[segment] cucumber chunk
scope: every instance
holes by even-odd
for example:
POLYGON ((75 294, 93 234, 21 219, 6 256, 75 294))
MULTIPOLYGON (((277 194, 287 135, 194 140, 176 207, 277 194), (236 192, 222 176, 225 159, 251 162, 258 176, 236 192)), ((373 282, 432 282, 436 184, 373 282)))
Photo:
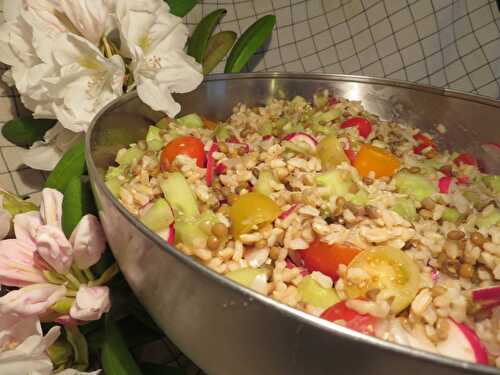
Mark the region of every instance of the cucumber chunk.
POLYGON ((122 181, 116 177, 112 177, 114 178, 107 179, 106 178, 105 183, 108 188, 115 197, 118 197, 121 186, 122 185, 122 181))
POLYGON ((333 171, 326 172, 316 176, 315 180, 318 185, 327 187, 329 190, 329 194, 333 196, 340 196, 345 197, 349 192, 351 188, 354 184, 351 177, 347 171, 337 170, 331 170, 333 171))
POLYGON ((492 212, 487 215, 482 215, 478 217, 475 224, 480 229, 487 229, 496 224, 500 222, 500 209, 494 209, 492 212))
POLYGON ((237 270, 228 272, 226 275, 228 278, 246 287, 250 287, 255 279, 259 274, 265 274, 268 270, 261 268, 242 268, 237 270))
POLYGON ((180 172, 167 173, 167 178, 160 181, 160 186, 166 199, 172 208, 176 219, 182 217, 190 217, 190 218, 199 216, 199 211, 197 203, 192 191, 184 176, 180 172))
POLYGON ((500 176, 494 175, 487 175, 489 176, 484 176, 482 179, 485 184, 495 193, 500 193, 500 176))
POLYGON ((394 211, 397 213, 406 220, 411 222, 417 219, 418 217, 415 204, 411 199, 401 198, 397 198, 392 208, 393 212, 394 211))
POLYGON ((125 166, 129 165, 136 160, 141 159, 145 152, 136 147, 132 147, 128 149, 123 151, 119 152, 115 160, 120 166, 125 166))
POLYGON ((397 190, 401 193, 408 194, 412 198, 418 201, 422 201, 426 198, 431 196, 438 191, 436 185, 431 181, 427 178, 423 176, 406 172, 398 172, 394 178, 397 190))
POLYGON ((455 223, 459 221, 461 219, 461 215, 458 211, 457 209, 448 207, 448 208, 445 209, 442 214, 442 220, 455 223))
POLYGON ((335 304, 340 301, 339 296, 333 288, 326 288, 322 287, 319 283, 310 276, 306 276, 298 285, 298 291, 302 301, 304 302, 320 308, 327 308, 335 304))
POLYGON ((174 217, 171 209, 167 201, 162 198, 158 198, 153 204, 140 219, 143 224, 153 231, 157 232, 166 229, 174 221, 174 217))
POLYGON ((152 151, 159 151, 163 146, 163 141, 160 135, 160 128, 154 126, 150 126, 147 133, 146 137, 146 141, 148 149, 152 151))
POLYGON ((177 119, 177 122, 186 127, 191 128, 203 128, 203 121, 201 117, 196 114, 192 113, 194 114, 189 114, 184 116, 177 119))

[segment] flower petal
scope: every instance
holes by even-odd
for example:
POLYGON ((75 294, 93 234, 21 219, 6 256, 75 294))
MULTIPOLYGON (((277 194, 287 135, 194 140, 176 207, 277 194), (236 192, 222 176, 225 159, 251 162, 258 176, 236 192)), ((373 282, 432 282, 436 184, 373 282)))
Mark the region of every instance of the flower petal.
POLYGON ((74 253, 74 261, 77 267, 81 269, 85 269, 97 263, 101 257, 106 247, 106 239, 102 228, 97 218, 93 215, 85 215, 78 224, 71 235, 70 242, 72 244, 74 253))
POLYGON ((42 192, 42 202, 40 208, 40 213, 43 219, 45 224, 54 226, 62 230, 62 205, 64 197, 62 193, 54 189, 50 188, 44 188, 42 192))
POLYGON ((16 215, 13 220, 14 224, 14 229, 15 235, 17 240, 21 241, 26 246, 34 250, 36 249, 35 242, 35 237, 39 227, 43 225, 43 221, 41 216, 38 211, 32 211, 25 213, 16 215))
POLYGON ((21 316, 38 316, 47 311, 50 306, 51 306, 66 294, 66 288, 61 285, 46 284, 36 284, 24 287, 20 289, 12 291, 0 298, 0 313, 5 314, 17 314, 21 316))
POLYGON ((91 321, 100 319, 103 313, 109 312, 111 305, 109 294, 109 288, 105 286, 97 287, 89 287, 82 285, 78 291, 75 302, 70 310, 70 316, 75 319, 85 321, 91 321))
POLYGON ((12 215, 6 210, 2 208, 0 208, 0 240, 4 239, 10 233, 12 225, 12 215))
POLYGON ((7 240, 0 241, 0 283, 4 285, 20 287, 37 283, 44 283, 45 279, 41 271, 36 267, 33 249, 28 246, 19 239, 9 239, 7 240))
POLYGON ((73 258, 73 251, 70 243, 60 228, 50 225, 42 225, 38 230, 35 237, 36 251, 56 272, 64 274, 69 272, 73 258))

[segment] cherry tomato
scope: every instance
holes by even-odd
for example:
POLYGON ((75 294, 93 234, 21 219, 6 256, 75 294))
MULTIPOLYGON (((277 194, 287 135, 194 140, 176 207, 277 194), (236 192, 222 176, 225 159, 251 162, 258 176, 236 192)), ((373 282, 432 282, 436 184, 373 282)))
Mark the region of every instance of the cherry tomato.
POLYGON ((202 119, 204 127, 208 129, 213 130, 217 127, 217 123, 207 118, 203 117, 202 119))
POLYGON ((342 128, 346 128, 355 126, 358 128, 358 132, 361 137, 366 138, 369 136, 372 130, 372 126, 371 122, 366 119, 362 117, 352 117, 343 122, 340 127, 342 128))
POLYGON ((400 166, 400 162, 396 156, 389 152, 381 148, 365 144, 363 144, 358 153, 354 165, 360 175, 366 178, 371 170, 374 172, 376 177, 388 176, 392 176, 400 166))
POLYGON ((351 309, 346 305, 346 301, 341 301, 324 311, 320 318, 322 318, 332 322, 335 322, 340 320, 344 322, 346 327, 368 335, 374 335, 374 326, 377 320, 378 319, 368 314, 361 314, 356 311, 351 309))
POLYGON ((232 205, 230 209, 229 215, 232 222, 232 228, 234 237, 237 238, 241 235, 250 232, 254 226, 273 222, 281 213, 280 207, 271 199, 265 195, 257 192, 252 192, 239 196, 232 205))
POLYGON ((311 272, 314 271, 318 271, 333 278, 334 280, 338 279, 337 271, 340 264, 348 265, 350 262, 361 250, 353 246, 345 244, 332 244, 332 245, 322 242, 317 238, 307 249, 299 251, 306 269, 311 272))
POLYGON ((323 170, 330 170, 335 168, 335 167, 343 162, 348 162, 349 160, 340 142, 335 134, 331 133, 318 143, 316 147, 316 151, 319 158, 320 158, 323 170))
POLYGON ((454 159, 454 163, 457 165, 466 164, 466 165, 477 166, 478 164, 476 159, 472 154, 468 153, 463 153, 458 156, 458 157, 454 159))
POLYGON ((349 298, 363 298, 369 290, 378 289, 388 297, 393 299, 391 306, 391 311, 397 314, 408 306, 414 299, 420 287, 420 273, 419 268, 415 261, 401 250, 390 246, 377 246, 361 252, 349 264, 348 269, 360 268, 369 275, 368 281, 352 283, 347 280, 345 286, 346 293, 349 298))
POLYGON ((197 167, 204 167, 205 161, 205 156, 204 145, 200 139, 192 136, 181 136, 174 139, 165 146, 160 156, 161 168, 163 171, 168 170, 175 159, 180 154, 188 156, 196 160, 197 167))

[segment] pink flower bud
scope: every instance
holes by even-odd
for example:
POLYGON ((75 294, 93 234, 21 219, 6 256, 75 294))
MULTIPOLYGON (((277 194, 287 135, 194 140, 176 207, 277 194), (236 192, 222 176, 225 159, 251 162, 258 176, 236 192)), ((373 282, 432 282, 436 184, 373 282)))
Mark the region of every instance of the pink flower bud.
POLYGON ((46 284, 36 284, 24 287, 20 289, 12 291, 0 298, 0 314, 16 314, 24 316, 40 315, 47 311, 50 306, 51 306, 66 294, 66 289, 64 286, 45 283, 46 284))
POLYGON ((85 321, 91 321, 100 319, 102 315, 110 310, 111 304, 109 294, 109 288, 105 286, 95 287, 90 287, 82 285, 77 293, 75 302, 70 310, 70 316, 75 319, 85 321))
POLYGON ((50 225, 44 225, 39 228, 35 237, 36 251, 56 272, 64 274, 68 272, 72 264, 73 256, 72 246, 65 236, 61 229, 50 225))
POLYGON ((0 241, 0 284, 11 286, 21 287, 36 283, 44 283, 45 281, 41 270, 36 267, 33 250, 22 241, 15 239, 9 239, 7 240, 0 241))
POLYGON ((39 212, 33 211, 25 213, 16 215, 13 220, 14 224, 14 229, 15 235, 17 240, 22 241, 26 245, 30 247, 35 251, 35 237, 38 230, 43 224, 43 222, 39 212))
POLYGON ((71 234, 70 241, 73 248, 74 261, 78 268, 85 269, 97 263, 101 257, 106 247, 106 241, 104 233, 98 219, 92 215, 85 215, 71 234))
POLYGON ((42 192, 42 202, 40 208, 40 213, 45 223, 45 224, 54 226, 58 228, 62 229, 62 210, 63 194, 58 191, 54 189, 49 188, 45 188, 42 192))

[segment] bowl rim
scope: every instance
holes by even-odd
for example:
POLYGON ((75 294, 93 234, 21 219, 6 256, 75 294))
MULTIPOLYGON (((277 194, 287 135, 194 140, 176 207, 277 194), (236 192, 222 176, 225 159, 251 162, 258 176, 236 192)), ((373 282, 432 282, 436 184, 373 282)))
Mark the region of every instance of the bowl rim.
MULTIPOLYGON (((358 342, 367 344, 383 350, 388 350, 429 362, 448 367, 469 371, 474 371, 478 374, 498 374, 498 370, 494 367, 460 360, 365 335, 337 324, 333 324, 325 320, 281 303, 273 299, 246 288, 206 267, 165 242, 130 213, 111 193, 98 173, 91 152, 91 140, 94 129, 99 119, 111 108, 133 100, 139 96, 135 90, 115 99, 102 108, 93 118, 85 136, 85 157, 90 177, 98 188, 121 214, 145 236, 162 250, 167 252, 189 267, 247 298, 249 302, 257 301, 266 307, 274 309, 299 323, 312 325, 321 330, 358 342)), ((373 84, 406 88, 483 104, 500 109, 500 101, 492 98, 448 89, 396 80, 364 76, 339 74, 266 72, 260 73, 214 74, 204 78, 204 82, 253 79, 287 79, 329 81, 338 81, 373 84)))

